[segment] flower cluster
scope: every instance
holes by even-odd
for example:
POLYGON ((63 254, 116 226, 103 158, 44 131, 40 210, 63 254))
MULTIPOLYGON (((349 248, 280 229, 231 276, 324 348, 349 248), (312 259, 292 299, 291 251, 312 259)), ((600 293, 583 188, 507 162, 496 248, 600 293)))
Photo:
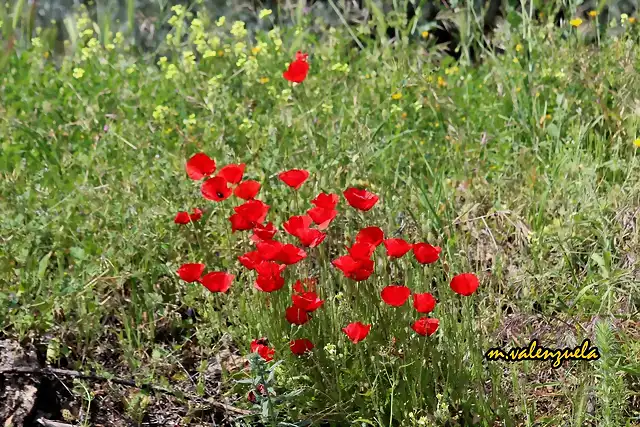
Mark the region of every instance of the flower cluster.
MULTIPOLYGON (((260 182, 244 178, 245 164, 230 164, 218 169, 216 162, 205 153, 197 153, 186 161, 186 173, 193 181, 201 181, 200 192, 206 200, 221 203, 233 196, 241 200, 228 217, 232 233, 244 231, 250 232, 249 240, 254 247, 237 258, 240 264, 255 276, 253 288, 268 294, 280 291, 285 287, 285 271, 308 257, 307 249, 317 247, 325 241, 328 229, 339 213, 340 195, 322 192, 310 201, 311 206, 304 214, 291 216, 278 227, 268 220, 270 205, 257 198, 261 188, 260 182), (283 242, 287 236, 297 244, 283 242)), ((375 269, 375 252, 382 245, 389 260, 398 260, 411 252, 418 264, 427 265, 439 261, 442 249, 426 242, 411 243, 401 238, 387 237, 379 226, 366 226, 358 232, 351 246, 346 246, 347 253, 334 259, 331 264, 349 280, 360 282, 370 279, 375 269)), ((439 328, 439 319, 426 316, 436 308, 436 298, 430 293, 415 293, 406 285, 390 284, 380 291, 381 301, 393 308, 401 307, 412 297, 414 310, 423 316, 413 321, 411 327, 419 336, 432 336, 439 328)), ((282 314, 288 323, 299 326, 306 324, 325 303, 318 291, 318 279, 305 277, 297 280, 291 288, 291 301, 282 314)), ((198 282, 212 292, 226 293, 230 288, 236 275, 216 271, 205 274, 205 264, 189 263, 181 266, 177 273, 181 279, 189 283, 198 282)), ((366 189, 351 187, 341 192, 347 204, 364 215, 377 205, 380 197, 366 189)), ((455 276, 450 283, 451 290, 460 295, 468 296, 474 293, 480 284, 477 277, 469 272, 455 276)), ((309 69, 306 55, 298 52, 296 59, 283 74, 284 79, 300 84, 306 77, 309 69)), ((309 170, 293 169, 279 173, 278 179, 296 193, 310 177, 309 170)), ((354 344, 364 340, 373 326, 356 319, 341 329, 354 344)), ((251 352, 259 354, 266 362, 274 359, 275 351, 264 337, 251 342, 251 352)), ((292 353, 299 356, 311 352, 315 347, 312 341, 306 338, 291 340, 289 346, 292 353)), ((204 212, 198 208, 194 208, 191 213, 184 211, 178 212, 173 221, 177 224, 186 224, 200 220, 204 212)))

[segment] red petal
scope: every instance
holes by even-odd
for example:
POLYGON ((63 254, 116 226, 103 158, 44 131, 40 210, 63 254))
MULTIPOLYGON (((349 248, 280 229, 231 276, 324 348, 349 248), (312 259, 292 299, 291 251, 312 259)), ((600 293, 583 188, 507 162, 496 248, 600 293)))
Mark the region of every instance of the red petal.
POLYGON ((391 306, 398 307, 402 305, 406 302, 409 297, 411 292, 409 288, 405 286, 395 286, 387 286, 382 290, 381 295, 382 298, 385 303, 391 306))
POLYGON ((177 213, 174 219, 174 223, 179 224, 186 224, 190 222, 191 220, 189 214, 186 212, 182 211, 177 213))
POLYGON ((205 287, 212 292, 227 292, 230 287, 235 276, 224 272, 212 272, 207 274, 200 279, 201 284, 205 287))
POLYGON ((189 177, 193 180, 199 180, 214 173, 216 169, 216 165, 214 160, 210 158, 204 153, 197 153, 188 160, 186 164, 186 170, 189 177))
POLYGON ((217 176, 207 180, 202 184, 201 191, 202 194, 205 199, 211 200, 219 202, 224 200, 228 198, 232 194, 232 190, 228 186, 227 181, 223 177, 217 176))
POLYGON ((450 284, 451 289, 455 292, 461 295, 465 296, 469 296, 473 294, 479 286, 479 280, 474 274, 470 273, 464 273, 458 275, 453 278, 450 284))
POLYGON ((413 249, 414 255, 417 261, 422 264, 428 264, 436 262, 439 258, 439 254, 441 253, 441 248, 437 246, 433 246, 429 244, 425 243, 418 243, 413 245, 413 249))
POLYGON ((437 330, 439 325, 439 320, 433 318, 423 317, 414 322, 412 326, 411 326, 414 331, 420 335, 425 336, 430 336, 434 334, 437 330))
POLYGON ((305 170, 294 169, 292 170, 286 171, 279 174, 279 179, 289 186, 295 189, 299 189, 309 176, 309 172, 305 170))
POLYGON ((387 239, 383 242, 387 252, 387 256, 394 258, 399 258, 403 256, 412 249, 412 245, 408 243, 404 240, 399 238, 393 238, 391 239, 387 239))
POLYGON ((363 211, 367 211, 371 209, 379 200, 378 196, 363 189, 349 188, 343 193, 349 205, 355 208, 363 211))
POLYGON ((356 242, 368 243, 373 245, 377 247, 383 241, 384 237, 384 233, 380 228, 375 226, 373 226, 364 228, 357 234, 356 238, 356 242))
POLYGON ((184 264, 178 269, 177 273, 181 279, 189 283, 198 281, 202 275, 205 268, 205 264, 199 263, 187 263, 189 264, 184 264))
POLYGON ((302 325, 310 320, 310 317, 307 312, 300 308, 295 306, 290 306, 292 307, 287 308, 285 314, 286 320, 290 323, 298 325, 302 325))
POLYGON ((242 164, 233 164, 227 165, 220 169, 217 176, 225 178, 226 181, 232 184, 236 184, 240 182, 242 178, 246 166, 243 162, 242 164))
POLYGON ((355 322, 350 324, 346 327, 342 329, 348 337, 353 343, 356 343, 363 340, 369 334, 371 327, 370 323, 366 325, 360 322, 355 322))
POLYGON ((255 198, 255 197, 259 191, 261 186, 259 182, 252 180, 247 180, 240 183, 234 190, 233 194, 237 197, 245 200, 249 200, 255 198))
POLYGON ((436 303, 435 297, 429 293, 422 293, 418 294, 413 294, 413 303, 414 307, 418 312, 423 313, 428 313, 434 310, 436 303))
POLYGON ((290 342, 290 349, 294 355, 301 355, 312 350, 314 347, 313 343, 307 339, 298 339, 290 342))

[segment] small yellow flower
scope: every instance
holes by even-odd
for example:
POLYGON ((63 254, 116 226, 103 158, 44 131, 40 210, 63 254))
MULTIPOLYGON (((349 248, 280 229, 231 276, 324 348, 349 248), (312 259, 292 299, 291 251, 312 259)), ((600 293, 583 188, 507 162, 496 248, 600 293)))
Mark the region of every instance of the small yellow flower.
POLYGON ((521 89, 520 87, 516 87, 516 93, 518 93, 522 90, 521 89))
POLYGON ((583 23, 581 22, 583 22, 581 18, 575 18, 571 20, 570 21, 570 25, 577 28, 578 27, 583 23))
POLYGON ((439 75, 437 79, 438 85, 438 86, 442 87, 446 87, 447 86, 447 82, 440 76, 439 75))
POLYGON ((595 18, 598 14, 599 13, 595 10, 590 10, 592 11, 588 11, 590 12, 588 13, 590 17, 595 18))
POLYGON ((402 94, 399 92, 392 94, 392 99, 396 100, 400 100, 402 98, 402 94))
POLYGON ((636 18, 634 17, 629 17, 628 21, 630 24, 634 24, 636 22, 636 18))
POLYGON ((261 47, 257 46, 251 49, 251 52, 255 55, 256 55, 261 51, 261 47))
POLYGON ((264 9, 259 12, 259 19, 263 19, 268 16, 272 14, 272 10, 270 9, 264 9))
POLYGON ((74 68, 73 73, 73 77, 77 79, 78 79, 82 78, 85 72, 84 69, 80 68, 74 68))
POLYGON ((512 61, 513 61, 513 63, 517 64, 519 63, 519 59, 516 57, 514 57, 512 61))
POLYGON ((404 111, 401 115, 402 119, 406 119, 407 117, 407 113, 405 112, 404 111))
POLYGON ((261 84, 265 84, 269 82, 269 78, 267 77, 263 77, 259 79, 259 83, 261 84))
POLYGON ((427 38, 429 37, 429 32, 427 31, 423 31, 421 34, 422 38, 426 39, 427 38))
POLYGON ((420 142, 420 145, 424 145, 425 143, 424 139, 423 141, 422 139, 420 142))
POLYGON ((552 118, 553 117, 549 114, 546 114, 545 118, 547 119, 545 120, 551 120, 552 118))
POLYGON ((640 138, 638 139, 636 139, 633 143, 634 146, 640 148, 640 138))
POLYGON ((218 56, 224 56, 224 51, 222 50, 220 50, 217 52, 218 56))
POLYGON ((516 52, 520 52, 523 48, 523 46, 519 43, 518 43, 515 48, 516 52))
POLYGON ((216 25, 219 27, 223 26, 225 24, 226 18, 225 16, 221 16, 216 22, 216 25))

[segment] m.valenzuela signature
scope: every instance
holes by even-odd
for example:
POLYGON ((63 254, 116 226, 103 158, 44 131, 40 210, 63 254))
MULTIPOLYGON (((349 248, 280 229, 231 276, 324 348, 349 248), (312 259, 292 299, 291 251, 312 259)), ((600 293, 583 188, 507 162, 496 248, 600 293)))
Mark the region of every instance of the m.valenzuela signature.
POLYGON ((588 361, 597 360, 601 357, 597 347, 590 347, 590 341, 586 338, 581 345, 572 349, 568 348, 562 349, 551 349, 539 346, 538 341, 534 338, 527 347, 515 348, 507 351, 497 347, 489 349, 484 355, 485 359, 494 361, 499 360, 512 362, 526 360, 554 360, 552 367, 557 368, 560 366, 563 360, 584 360, 588 361))

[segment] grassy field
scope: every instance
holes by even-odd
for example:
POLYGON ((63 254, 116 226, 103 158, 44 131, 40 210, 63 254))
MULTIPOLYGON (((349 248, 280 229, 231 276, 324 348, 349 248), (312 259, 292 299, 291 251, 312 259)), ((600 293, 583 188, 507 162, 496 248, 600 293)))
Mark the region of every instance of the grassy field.
POLYGON ((186 16, 178 9, 167 41, 155 55, 134 55, 121 35, 97 36, 90 22, 80 19, 74 54, 55 58, 38 37, 28 49, 8 56, 0 80, 0 239, 0 336, 34 349, 43 364, 153 384, 172 393, 63 377, 49 383, 50 398, 58 407, 48 413, 81 425, 225 425, 322 425, 509 426, 637 426, 640 422, 640 121, 638 24, 625 19, 621 37, 587 45, 575 27, 507 26, 498 34, 507 52, 497 57, 487 52, 481 65, 457 64, 434 53, 427 33, 416 43, 353 50, 351 33, 338 28, 317 36, 300 27, 258 34, 252 41, 239 24, 186 16), (286 268, 284 289, 268 294, 254 289, 255 273, 245 270, 236 258, 251 249, 250 230, 232 233, 228 218, 244 200, 204 200, 199 185, 185 174, 186 160, 201 151, 223 165, 245 163, 244 178, 261 182, 258 198, 271 206, 268 215, 283 242, 297 244, 281 227, 290 216, 303 214, 321 191, 341 196, 324 243, 307 250, 307 259, 286 268), (440 260, 425 266, 409 253, 399 260, 388 260, 380 244, 374 275, 356 284, 331 264, 364 226, 380 226, 386 236, 441 246, 440 260), (499 362, 482 359, 489 347, 526 347, 533 338, 547 348, 574 348, 588 338, 602 355, 598 361, 566 361, 554 369, 551 361, 499 362), (414 292, 432 292, 439 301, 431 315, 441 321, 433 336, 420 337, 409 327, 419 316, 408 303, 396 310, 381 302, 380 291, 389 284, 405 284, 414 292), (289 325, 284 315, 296 279, 318 278, 318 293, 325 303, 304 326, 289 325), (212 293, 197 283, 186 283, 175 273, 182 264, 198 262, 236 276, 228 293, 212 293), (380 197, 374 208, 364 213, 349 206, 342 195, 348 187, 365 188, 380 197), (299 50, 309 53, 310 72, 302 84, 290 84, 282 75, 299 50), (469 298, 457 295, 448 287, 453 275, 474 272, 481 285, 469 298), (298 191, 283 185, 277 174, 290 169, 306 169, 311 175, 298 191), (370 336, 356 345, 340 329, 359 320, 372 325, 370 336), (249 355, 251 341, 264 336, 275 350, 274 362, 249 355), (289 350, 289 340, 310 337, 315 347, 309 356, 297 357, 289 350), (173 223, 177 211, 203 210, 203 219, 183 226, 173 223), (258 392, 263 385, 273 392, 265 397, 258 392))

